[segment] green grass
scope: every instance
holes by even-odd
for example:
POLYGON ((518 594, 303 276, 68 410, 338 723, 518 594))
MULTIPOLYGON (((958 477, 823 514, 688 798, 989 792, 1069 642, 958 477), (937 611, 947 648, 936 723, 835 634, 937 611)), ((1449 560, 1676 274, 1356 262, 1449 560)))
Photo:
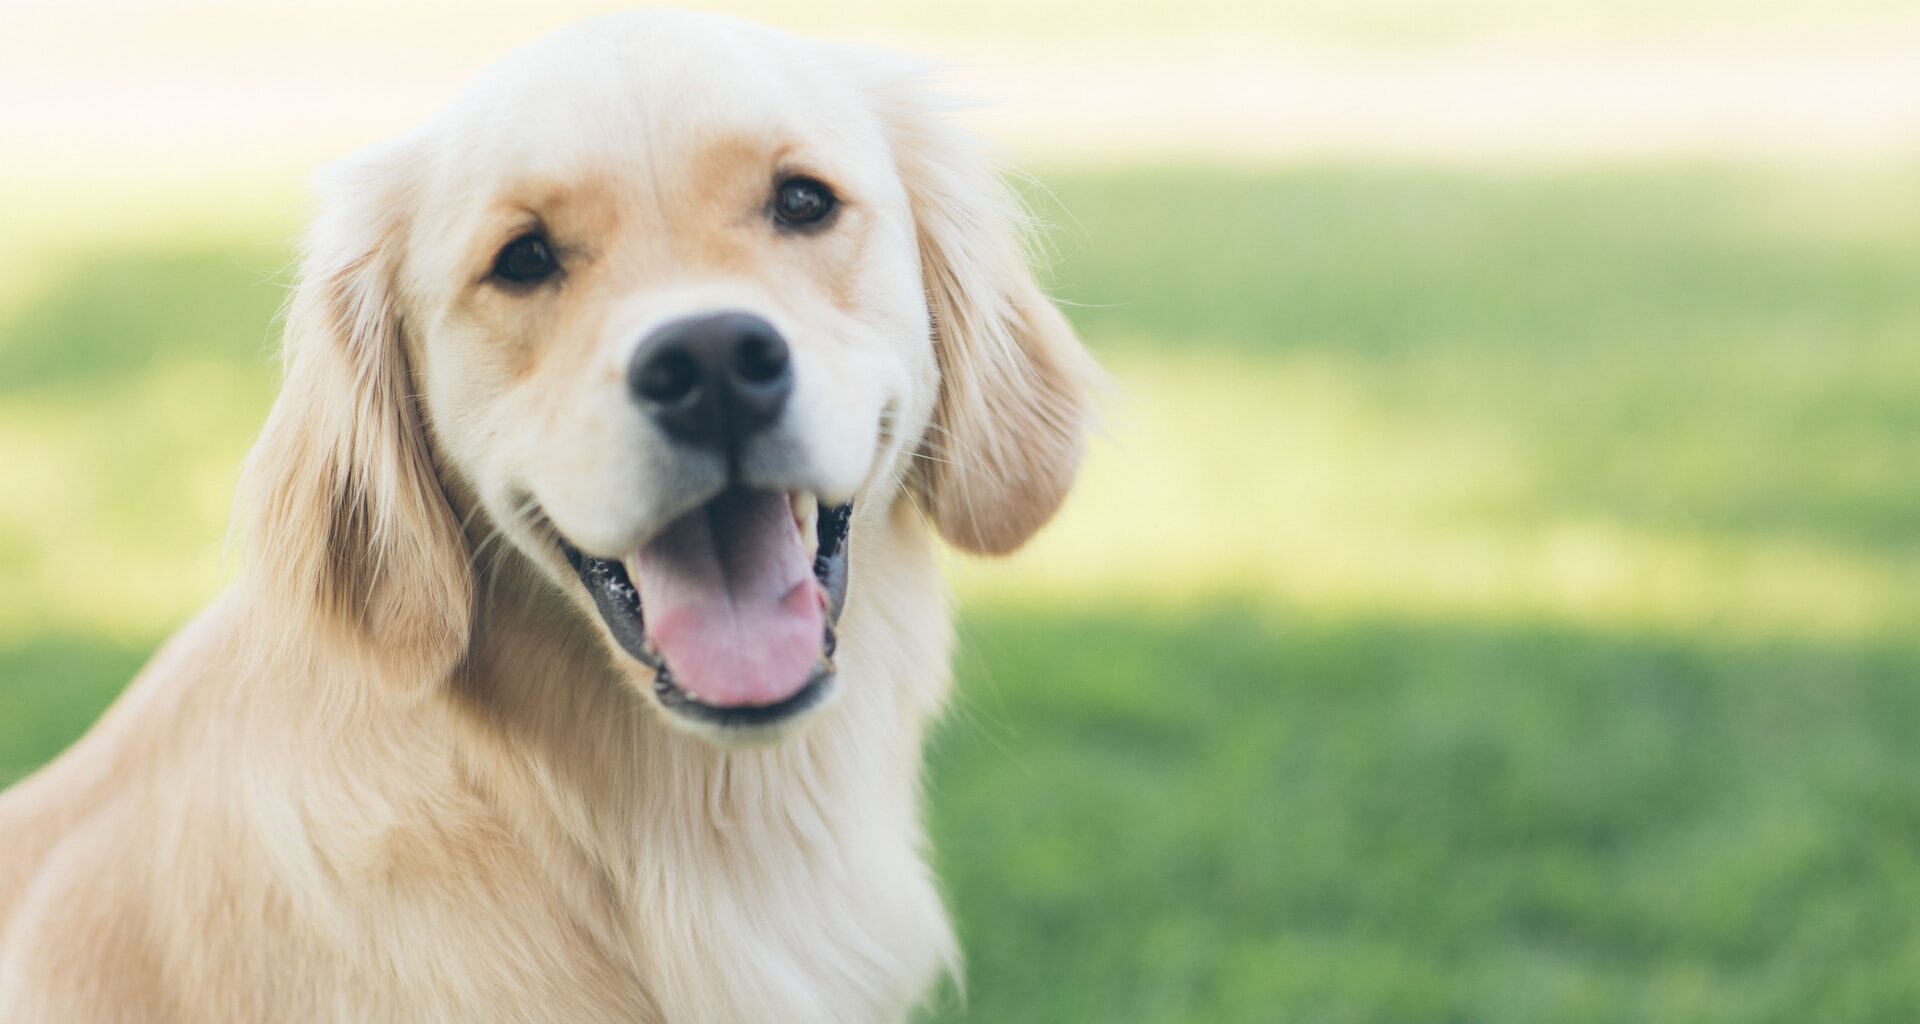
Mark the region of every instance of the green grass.
POLYGON ((973 965, 971 1018, 976 1020, 1383 1021, 1488 1022, 1914 1020, 1920 1013, 1920 929, 1909 909, 1920 893, 1920 787, 1911 740, 1920 654, 1911 645, 1729 644, 1598 633, 1542 623, 1318 618, 1222 605, 1176 615, 986 613, 974 618, 964 712, 937 749, 934 835, 973 965))
MULTIPOLYGON (((1909 736, 1920 702, 1920 291, 1912 280, 1920 204, 1910 173, 1701 167, 1527 172, 1329 167, 1272 172, 1191 168, 1053 172, 1057 290, 1120 384, 1104 441, 1061 522, 1013 563, 955 565, 965 606, 959 707, 933 747, 932 833, 971 965, 965 1010, 950 998, 931 1017, 975 1021, 1909 1021, 1920 1018, 1920 756, 1909 736)), ((0 266, 25 270, 0 301, 0 781, 19 774, 71 741, 163 635, 220 583, 220 535, 235 468, 272 392, 267 348, 290 222, 251 228, 0 253, 0 266)))

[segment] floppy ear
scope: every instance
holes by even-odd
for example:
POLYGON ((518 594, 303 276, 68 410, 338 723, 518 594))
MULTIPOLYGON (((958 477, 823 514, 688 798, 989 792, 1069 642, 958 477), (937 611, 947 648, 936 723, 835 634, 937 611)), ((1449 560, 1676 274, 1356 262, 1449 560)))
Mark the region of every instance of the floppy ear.
POLYGON ((285 329, 283 387, 247 463, 245 520, 257 590, 297 630, 310 626, 369 669, 401 686, 429 685, 455 665, 467 645, 472 587, 464 543, 430 456, 393 293, 408 194, 401 151, 390 148, 336 167, 323 187, 321 211, 310 233, 285 329))
POLYGON ((1003 554, 1017 548, 1051 518, 1071 486, 1084 448, 1092 387, 1099 373, 1065 319, 1036 283, 1022 245, 1027 218, 994 167, 983 141, 948 121, 937 100, 916 85, 895 81, 879 94, 898 170, 907 191, 915 226, 941 384, 935 412, 913 480, 938 530, 952 545, 979 554, 1003 554))

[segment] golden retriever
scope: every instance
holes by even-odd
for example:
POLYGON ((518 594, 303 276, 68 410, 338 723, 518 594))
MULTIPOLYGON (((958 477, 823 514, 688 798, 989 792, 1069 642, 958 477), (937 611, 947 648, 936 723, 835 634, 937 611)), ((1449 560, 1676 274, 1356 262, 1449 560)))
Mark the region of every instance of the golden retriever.
POLYGON ((888 1021, 901 1019, 957 958, 917 821, 922 738, 947 689, 950 631, 932 537, 974 553, 1008 553, 1050 518, 1075 475, 1095 367, 1029 273, 1018 210, 983 153, 904 61, 715 17, 647 12, 588 21, 512 53, 421 129, 344 161, 328 177, 287 320, 284 388, 249 459, 237 520, 249 557, 241 580, 164 647, 106 717, 65 755, 0 798, 0 1022, 888 1021))

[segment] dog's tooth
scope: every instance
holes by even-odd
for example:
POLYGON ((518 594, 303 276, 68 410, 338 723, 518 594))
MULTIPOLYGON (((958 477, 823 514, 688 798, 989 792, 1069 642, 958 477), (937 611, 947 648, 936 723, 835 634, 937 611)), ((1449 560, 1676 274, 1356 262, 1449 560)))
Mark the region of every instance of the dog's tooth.
POLYGON ((817 498, 809 492, 797 491, 792 494, 792 501, 796 526, 799 531, 809 562, 815 555, 818 547, 817 528, 819 505, 817 498))

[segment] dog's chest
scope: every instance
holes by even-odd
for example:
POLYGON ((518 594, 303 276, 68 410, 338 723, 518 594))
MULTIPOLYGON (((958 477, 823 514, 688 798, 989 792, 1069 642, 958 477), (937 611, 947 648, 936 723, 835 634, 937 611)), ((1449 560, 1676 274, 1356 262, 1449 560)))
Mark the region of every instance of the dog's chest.
POLYGON ((636 969, 650 999, 668 1020, 836 1022, 897 1021, 923 996, 954 953, 950 927, 927 870, 908 837, 868 837, 860 850, 760 849, 704 865, 681 863, 642 877, 629 917, 636 969))
POLYGON ((927 872, 909 844, 889 849, 871 847, 842 871, 784 856, 737 859, 695 871, 690 863, 657 863, 630 892, 614 896, 601 891, 597 908, 553 891, 554 878, 495 876, 463 891, 443 890, 436 899, 367 908, 381 927, 361 933, 337 979, 343 999, 332 1007, 311 1006, 318 1019, 381 1019, 396 1006, 412 1007, 421 1019, 498 1021, 827 1022, 851 1024, 900 1021, 930 988, 953 949, 948 923, 927 872), (382 977, 404 991, 386 990, 382 977))
POLYGON ((527 821, 499 836, 499 858, 465 865, 474 872, 440 876, 432 905, 371 907, 373 919, 409 920, 408 940, 374 958, 413 963, 401 977, 467 980, 423 1001, 461 1009, 459 1019, 542 1020, 619 1019, 682 1022, 888 1022, 902 1020, 955 958, 950 926, 918 847, 914 815, 889 799, 831 801, 838 814, 812 813, 792 793, 759 807, 710 802, 660 802, 635 815, 621 850, 602 845, 599 857, 584 851, 579 832, 527 821), (484 964, 492 994, 474 1001, 476 966, 484 964))

